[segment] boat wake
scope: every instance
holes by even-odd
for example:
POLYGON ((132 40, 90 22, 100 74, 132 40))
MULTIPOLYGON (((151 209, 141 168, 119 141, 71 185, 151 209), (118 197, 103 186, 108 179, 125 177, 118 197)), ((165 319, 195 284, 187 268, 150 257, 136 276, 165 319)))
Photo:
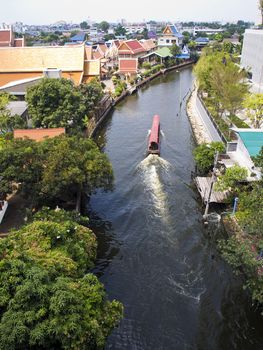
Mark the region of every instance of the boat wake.
POLYGON ((171 168, 172 168, 171 164, 167 161, 156 155, 151 154, 143 160, 137 167, 137 170, 142 180, 147 198, 150 198, 150 202, 151 206, 154 210, 155 216, 161 217, 163 222, 164 221, 168 223, 169 215, 168 204, 168 200, 166 192, 165 192, 162 180, 162 175, 169 174, 171 168))

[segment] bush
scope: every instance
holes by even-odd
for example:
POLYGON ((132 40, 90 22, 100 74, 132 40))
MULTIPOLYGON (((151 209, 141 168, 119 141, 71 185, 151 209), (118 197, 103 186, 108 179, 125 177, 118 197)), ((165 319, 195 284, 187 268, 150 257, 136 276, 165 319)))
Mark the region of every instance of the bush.
POLYGON ((148 62, 143 62, 142 67, 146 69, 150 69, 151 68, 151 64, 148 62))
POLYGON ((205 143, 200 145, 195 148, 194 153, 194 158, 196 162, 198 169, 205 173, 206 172, 207 172, 212 168, 214 161, 215 154, 217 151, 221 153, 225 152, 225 147, 223 143, 219 142, 213 142, 209 144, 205 143))

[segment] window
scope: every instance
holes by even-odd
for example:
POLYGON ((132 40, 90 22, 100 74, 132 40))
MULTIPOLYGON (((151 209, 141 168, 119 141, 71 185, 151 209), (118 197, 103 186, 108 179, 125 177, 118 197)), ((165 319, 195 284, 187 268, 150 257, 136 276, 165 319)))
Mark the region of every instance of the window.
POLYGON ((170 43, 170 40, 168 39, 166 39, 166 43, 170 43))

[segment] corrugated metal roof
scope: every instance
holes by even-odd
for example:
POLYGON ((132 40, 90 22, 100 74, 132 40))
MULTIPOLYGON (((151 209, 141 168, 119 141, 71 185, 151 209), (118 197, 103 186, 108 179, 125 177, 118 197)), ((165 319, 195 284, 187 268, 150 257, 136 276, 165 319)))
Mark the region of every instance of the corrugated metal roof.
POLYGON ((78 33, 74 36, 70 38, 70 41, 78 42, 82 42, 85 40, 86 34, 84 32, 80 32, 78 33))

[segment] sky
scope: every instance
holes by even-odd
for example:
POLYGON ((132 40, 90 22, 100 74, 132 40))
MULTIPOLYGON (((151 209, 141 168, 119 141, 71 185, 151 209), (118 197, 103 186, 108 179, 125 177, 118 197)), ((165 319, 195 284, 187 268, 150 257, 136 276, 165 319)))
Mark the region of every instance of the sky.
POLYGON ((15 22, 22 22, 25 24, 52 24, 58 21, 63 20, 70 22, 78 23, 88 19, 99 21, 106 20, 112 22, 116 22, 125 19, 129 21, 157 20, 172 21, 235 21, 240 19, 255 22, 259 17, 258 5, 258 0, 166 0, 164 1, 152 0, 69 0, 9 0, 1 7, 0 16, 0 25, 3 23, 11 24, 15 22))

